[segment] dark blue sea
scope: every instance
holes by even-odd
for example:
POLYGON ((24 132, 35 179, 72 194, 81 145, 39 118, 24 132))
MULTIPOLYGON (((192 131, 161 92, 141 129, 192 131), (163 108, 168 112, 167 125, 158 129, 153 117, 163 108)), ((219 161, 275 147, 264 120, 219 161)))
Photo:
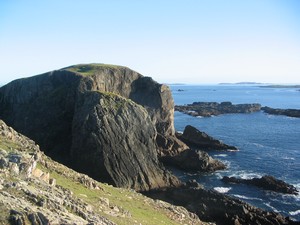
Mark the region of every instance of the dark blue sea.
MULTIPOLYGON (((248 178, 260 177, 263 175, 271 175, 295 186, 300 190, 300 118, 294 118, 283 116, 269 115, 262 112, 258 112, 249 114, 227 114, 206 118, 193 117, 179 112, 175 112, 175 127, 177 131, 183 131, 186 125, 192 125, 227 144, 237 146, 239 151, 235 152, 221 151, 208 151, 210 155, 222 161, 227 164, 229 169, 210 174, 190 174, 177 172, 182 180, 195 179, 206 187, 238 198, 258 207, 271 211, 279 212, 296 220, 300 220, 300 195, 296 196, 276 193, 259 189, 255 187, 239 184, 226 184, 219 180, 224 176, 234 176, 242 178, 248 178)), ((289 108, 300 109, 300 93, 299 89, 293 88, 263 88, 258 86, 240 85, 209 85, 205 86, 187 85, 170 85, 174 98, 175 104, 179 105, 192 103, 196 101, 213 101, 217 102, 230 101, 235 104, 242 103, 259 103, 263 106, 267 106, 277 108, 289 108), (180 89, 184 91, 177 91, 180 89)))

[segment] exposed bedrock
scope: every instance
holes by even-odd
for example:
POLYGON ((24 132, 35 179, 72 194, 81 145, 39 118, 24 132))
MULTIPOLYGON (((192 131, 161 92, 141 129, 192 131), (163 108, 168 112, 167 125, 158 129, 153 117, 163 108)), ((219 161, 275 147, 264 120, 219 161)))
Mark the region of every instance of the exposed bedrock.
POLYGON ((282 109, 272 108, 265 106, 266 107, 262 107, 262 110, 266 113, 274 115, 284 115, 284 116, 300 118, 300 109, 282 109))
POLYGON ((214 116, 222 114, 235 113, 249 113, 256 112, 261 110, 261 105, 257 103, 249 104, 233 104, 230 102, 223 102, 219 103, 215 102, 193 102, 195 103, 184 105, 177 105, 175 106, 175 110, 179 111, 192 116, 200 116, 205 117, 214 116))
POLYGON ((244 184, 256 186, 261 188, 265 190, 267 190, 288 194, 292 194, 296 195, 298 194, 298 190, 292 185, 288 184, 285 182, 281 180, 279 180, 273 177, 273 176, 266 175, 260 178, 244 179, 233 177, 223 176, 222 181, 227 183, 244 184))
POLYGON ((198 129, 190 125, 189 125, 185 127, 183 134, 177 133, 176 134, 176 135, 179 139, 183 141, 191 147, 194 148, 198 148, 204 150, 237 150, 236 146, 231 146, 224 143, 210 136, 204 132, 199 131, 198 129))
POLYGON ((174 135, 174 126, 173 121, 174 105, 170 90, 167 86, 159 84, 151 79, 125 67, 99 64, 89 64, 73 66, 28 78, 16 80, 0 88, 0 116, 7 124, 36 141, 46 153, 55 159, 88 174, 94 176, 100 180, 107 181, 118 186, 122 186, 145 190, 171 185, 176 185, 180 182, 168 173, 157 160, 157 149, 156 138, 157 132, 165 137, 174 135), (125 104, 128 108, 121 109, 125 104), (121 110, 114 111, 117 107, 121 110), (93 126, 92 121, 96 122, 93 126))
POLYGON ((194 182, 178 188, 169 188, 165 190, 159 190, 146 193, 150 197, 163 200, 173 204, 182 206, 186 208, 190 211, 196 213, 202 221, 214 222, 218 225, 239 225, 243 224, 260 225, 268 225, 299 224, 299 222, 295 222, 275 212, 269 212, 252 206, 238 199, 210 190, 206 190, 202 188, 194 182))
POLYGON ((141 106, 128 99, 122 97, 111 93, 90 92, 86 92, 77 99, 73 122, 73 135, 71 151, 71 158, 77 169, 87 173, 96 178, 121 187, 132 188, 136 190, 146 190, 178 185, 180 181, 162 168, 158 161, 156 149, 156 130, 146 110, 141 106))
POLYGON ((157 135, 157 141, 159 148, 159 158, 164 164, 175 167, 181 169, 185 171, 198 172, 212 172, 218 170, 222 170, 226 168, 225 164, 218 160, 212 158, 205 152, 198 149, 192 149, 183 142, 175 137, 170 136, 166 137, 160 136, 162 135, 157 135))

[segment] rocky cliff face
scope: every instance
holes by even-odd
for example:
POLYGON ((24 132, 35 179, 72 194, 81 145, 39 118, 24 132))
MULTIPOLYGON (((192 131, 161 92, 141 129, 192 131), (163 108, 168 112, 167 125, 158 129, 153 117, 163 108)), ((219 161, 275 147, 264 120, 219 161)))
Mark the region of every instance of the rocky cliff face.
POLYGON ((136 190, 146 190, 170 186, 173 186, 179 183, 176 178, 170 175, 159 166, 156 149, 156 130, 146 110, 141 106, 130 100, 114 94, 105 92, 86 92, 79 97, 79 99, 76 104, 73 122, 73 135, 71 151, 72 162, 75 163, 76 168, 85 172, 96 178, 113 184, 117 186, 132 188, 136 190))
POLYGON ((0 120, 0 224, 23 225, 76 224, 101 224, 105 225, 122 224, 157 224, 161 223, 166 224, 203 224, 195 214, 189 212, 182 207, 174 206, 162 201, 155 201, 131 190, 115 188, 109 185, 100 183, 83 174, 78 173, 52 160, 41 152, 36 144, 30 139, 15 131, 0 120))
POLYGON ((162 136, 174 135, 173 116, 173 101, 170 90, 166 87, 125 67, 97 64, 74 66, 32 77, 14 81, 0 88, 0 117, 16 129, 34 140, 52 157, 68 165, 74 166, 79 170, 119 186, 123 186, 145 190, 180 183, 176 178, 165 172, 157 160, 157 148, 155 143, 156 129, 162 136), (117 95, 125 97, 120 99, 117 95), (114 93, 113 97, 108 93, 114 93), (95 164, 98 168, 92 168, 95 164), (144 109, 137 105, 142 105, 144 109))

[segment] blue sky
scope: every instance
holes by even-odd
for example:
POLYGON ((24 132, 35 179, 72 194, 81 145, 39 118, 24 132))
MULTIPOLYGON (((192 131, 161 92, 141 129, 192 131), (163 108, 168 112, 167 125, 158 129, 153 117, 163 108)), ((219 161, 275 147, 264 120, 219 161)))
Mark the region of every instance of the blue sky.
POLYGON ((300 83, 300 0, 221 0, 166 0, 162 1, 152 0, 139 1, 135 0, 45 0, 41 1, 35 0, 0 1, 0 85, 15 79, 30 76, 80 63, 103 63, 123 65, 135 70, 160 82, 174 83, 178 82, 189 83, 211 83, 249 81, 280 83, 300 83))

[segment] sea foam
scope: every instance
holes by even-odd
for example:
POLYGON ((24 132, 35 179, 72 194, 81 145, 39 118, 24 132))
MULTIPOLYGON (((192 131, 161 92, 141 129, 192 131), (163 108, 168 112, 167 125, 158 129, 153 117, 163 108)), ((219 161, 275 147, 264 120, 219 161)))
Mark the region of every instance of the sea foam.
POLYGON ((230 189, 231 191, 231 188, 225 187, 214 187, 214 190, 220 193, 225 193, 229 192, 230 189))

